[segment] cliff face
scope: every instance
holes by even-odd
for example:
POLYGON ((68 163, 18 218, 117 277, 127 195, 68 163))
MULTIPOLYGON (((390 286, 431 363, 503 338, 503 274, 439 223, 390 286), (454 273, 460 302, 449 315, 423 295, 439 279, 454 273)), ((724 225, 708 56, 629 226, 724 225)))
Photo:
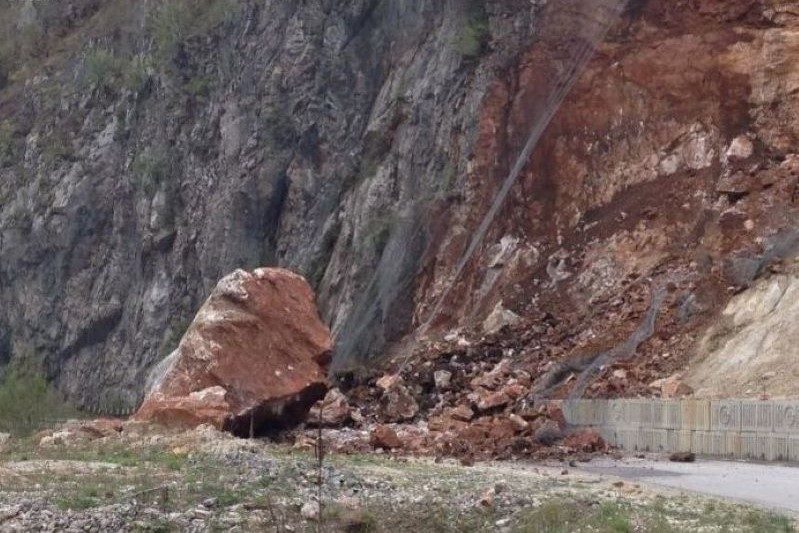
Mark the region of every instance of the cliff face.
POLYGON ((83 404, 132 404, 148 368, 171 350, 201 302, 220 277, 238 267, 281 265, 304 273, 317 288, 324 316, 340 339, 362 339, 357 348, 368 351, 409 329, 413 278, 426 239, 417 215, 441 205, 464 171, 484 92, 498 70, 508 67, 533 33, 536 7, 534 2, 409 1, 131 2, 86 0, 66 2, 5 2, 2 9, 8 33, 27 37, 5 43, 1 118, 4 135, 0 222, 0 327, 4 357, 37 357, 70 396, 83 404), (374 281, 372 273, 392 239, 410 247, 374 281), (363 324, 347 324, 355 299, 369 285, 371 297, 363 324))
POLYGON ((799 17, 791 0, 631 1, 547 129, 493 225, 453 286, 453 275, 494 196, 546 109, 542 104, 567 75, 598 5, 589 1, 531 2, 526 0, 288 1, 167 1, 77 0, 57 2, 0 2, 5 35, 0 66, 0 358, 34 358, 79 405, 129 407, 138 400, 147 370, 173 349, 195 311, 219 278, 238 267, 278 265, 304 273, 317 290, 322 313, 337 339, 342 367, 374 355, 430 319, 431 310, 452 285, 434 325, 446 328, 477 323, 500 301, 523 317, 532 336, 518 337, 522 354, 549 360, 594 353, 627 337, 646 313, 652 284, 670 287, 654 336, 637 351, 645 368, 677 370, 692 353, 693 339, 728 298, 728 287, 742 288, 792 247, 796 174, 787 157, 798 145, 799 17), (672 352, 667 364, 651 356, 672 352))

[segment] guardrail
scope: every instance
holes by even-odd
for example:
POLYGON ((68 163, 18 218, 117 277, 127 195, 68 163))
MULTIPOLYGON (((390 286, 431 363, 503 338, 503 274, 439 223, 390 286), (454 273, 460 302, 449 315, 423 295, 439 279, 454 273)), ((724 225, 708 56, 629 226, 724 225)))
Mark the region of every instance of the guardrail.
POLYGON ((677 452, 693 452, 699 455, 733 458, 799 462, 799 400, 697 400, 622 399, 618 400, 568 400, 556 402, 561 408, 568 423, 572 426, 595 429, 609 444, 628 451, 677 452))

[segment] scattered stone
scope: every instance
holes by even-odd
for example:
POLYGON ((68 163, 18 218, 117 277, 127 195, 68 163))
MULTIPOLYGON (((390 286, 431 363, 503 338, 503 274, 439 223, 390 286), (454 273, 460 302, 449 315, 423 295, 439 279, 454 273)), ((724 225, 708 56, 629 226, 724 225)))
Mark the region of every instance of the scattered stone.
POLYGON ((511 398, 506 394, 501 391, 494 393, 485 393, 481 394, 477 405, 478 410, 483 411, 488 411, 497 408, 506 406, 511 402, 511 398))
POLYGON ((352 417, 352 410, 346 397, 338 388, 333 388, 328 391, 324 399, 316 403, 310 410, 306 419, 308 425, 314 427, 320 424, 324 427, 339 427, 347 423, 352 417))
POLYGON ((673 462, 692 463, 696 461, 696 455, 692 452, 676 452, 669 455, 669 460, 673 462))
POLYGON ((671 399, 676 398, 680 398, 691 395, 694 392, 692 388, 682 380, 682 375, 678 373, 666 378, 660 379, 655 381, 650 384, 650 388, 657 391, 659 390, 662 398, 671 399))
POLYGON ((535 440, 540 444, 546 446, 550 446, 561 440, 563 438, 563 434, 562 430, 558 424, 552 420, 547 420, 535 431, 534 436, 535 440))
POLYGON ((514 413, 513 413, 507 418, 510 420, 514 427, 518 432, 522 432, 526 431, 529 427, 529 423, 520 416, 514 413))
POLYGON ((370 436, 370 440, 373 447, 388 450, 400 448, 402 447, 402 442, 395 431, 389 427, 384 425, 380 425, 373 429, 370 436))
POLYGON ((396 374, 389 374, 383 376, 376 381, 376 386, 385 392, 397 385, 402 383, 402 377, 396 374))
POLYGON ((435 385, 438 390, 444 390, 449 388, 451 381, 452 373, 446 370, 439 370, 434 373, 434 381, 435 385))
POLYGON ((309 501, 304 503, 302 507, 300 512, 302 517, 310 521, 316 521, 319 519, 320 509, 319 503, 315 501, 309 501))
POLYGON ((416 401, 400 379, 393 381, 389 387, 385 391, 381 400, 381 410, 385 420, 391 422, 398 422, 411 420, 419 413, 419 407, 416 401))
POLYGON ((496 490, 492 487, 484 491, 481 495, 478 501, 479 506, 485 508, 489 508, 493 507, 496 495, 496 490))
POLYGON ((482 324, 483 331, 487 334, 493 334, 498 332, 507 326, 513 326, 519 324, 521 320, 521 317, 515 313, 503 307, 503 304, 500 300, 496 305, 492 311, 482 324))
POLYGON ((472 420, 474 416, 474 412, 469 406, 463 405, 459 405, 447 411, 447 413, 452 419, 464 422, 468 422, 472 420))
POLYGON ((568 447, 581 452, 601 452, 607 450, 607 445, 603 438, 597 433, 591 430, 583 430, 572 433, 565 439, 563 444, 568 447))
POLYGON ((752 156, 754 152, 754 146, 751 140, 745 135, 740 135, 735 137, 726 152, 726 156, 728 160, 745 160, 752 156))

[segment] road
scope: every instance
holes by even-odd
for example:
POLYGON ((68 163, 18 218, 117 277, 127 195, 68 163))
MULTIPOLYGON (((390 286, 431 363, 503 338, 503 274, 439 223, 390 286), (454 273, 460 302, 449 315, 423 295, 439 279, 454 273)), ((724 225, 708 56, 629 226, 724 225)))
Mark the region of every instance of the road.
POLYGON ((799 468, 780 465, 726 461, 718 461, 697 459, 696 463, 674 463, 663 460, 626 458, 621 460, 599 459, 580 465, 579 471, 606 476, 613 476, 625 480, 666 487, 750 503, 770 509, 790 512, 799 516, 799 468))

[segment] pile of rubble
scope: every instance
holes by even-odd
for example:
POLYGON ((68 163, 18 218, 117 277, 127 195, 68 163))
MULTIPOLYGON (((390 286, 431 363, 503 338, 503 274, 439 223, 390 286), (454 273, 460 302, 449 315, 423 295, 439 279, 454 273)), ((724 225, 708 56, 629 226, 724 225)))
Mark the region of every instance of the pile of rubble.
POLYGON ((325 428, 324 437, 327 446, 340 452, 380 450, 416 455, 460 458, 465 465, 475 460, 580 456, 607 452, 607 447, 600 436, 590 432, 569 433, 562 411, 552 403, 534 399, 531 393, 534 377, 514 362, 512 350, 472 350, 462 337, 449 343, 453 350, 430 350, 390 373, 345 379, 311 410, 304 426, 292 433, 298 446, 312 446, 320 425, 325 428))

